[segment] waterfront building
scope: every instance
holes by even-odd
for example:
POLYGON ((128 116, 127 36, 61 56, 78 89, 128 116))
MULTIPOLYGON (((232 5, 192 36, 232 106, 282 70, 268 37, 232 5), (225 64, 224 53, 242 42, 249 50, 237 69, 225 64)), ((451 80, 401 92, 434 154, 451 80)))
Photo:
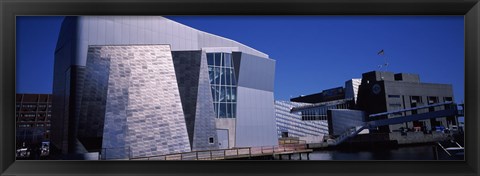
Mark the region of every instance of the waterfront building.
POLYGON ((296 112, 292 113, 290 112, 292 108, 302 106, 309 105, 305 103, 300 103, 287 101, 275 100, 275 107, 276 121, 278 136, 279 138, 286 137, 298 137, 301 139, 307 139, 310 137, 314 137, 323 138, 324 134, 328 134, 328 124, 327 120, 302 120, 302 115, 300 112, 296 112))
MULTIPOLYGON (((389 72, 373 71, 362 74, 362 79, 353 79, 346 81, 345 87, 340 87, 324 90, 319 93, 293 98, 290 101, 310 103, 292 107, 290 111, 292 114, 299 113, 303 121, 312 121, 324 120, 328 122, 328 134, 332 137, 340 136, 349 133, 368 134, 372 140, 382 139, 383 140, 398 140, 398 143, 407 143, 418 142, 419 140, 428 141, 432 141, 445 139, 446 135, 443 135, 443 129, 458 129, 458 120, 454 114, 446 115, 449 117, 435 116, 429 117, 428 112, 443 110, 451 107, 448 103, 444 106, 436 104, 453 102, 453 92, 451 84, 444 84, 426 83, 420 82, 420 78, 418 74, 395 73, 389 72), (420 139, 415 139, 411 136, 405 141, 406 137, 399 137, 402 132, 403 135, 407 131, 422 131, 425 133, 435 133, 420 139), (387 121, 391 124, 369 128, 364 124, 379 120, 391 119, 392 118, 397 118, 393 120, 387 121), (393 121, 400 121, 398 117, 409 116, 419 114, 423 119, 408 121, 404 123, 396 123, 393 121), (431 105, 433 107, 423 108, 420 107, 431 105), (388 115, 369 115, 380 114, 386 113, 388 115), (441 131, 437 135, 435 131, 441 131)), ((345 138, 337 139, 342 142, 345 138)))
POLYGON ((163 17, 134 16, 130 17, 116 16, 88 16, 86 17, 66 17, 62 25, 55 53, 54 84, 53 89, 52 143, 57 153, 68 154, 99 152, 107 159, 113 158, 144 157, 183 152, 238 147, 277 145, 277 136, 275 125, 273 90, 275 63, 268 55, 235 41, 191 28, 163 17))
POLYGON ((344 87, 338 87, 324 90, 319 93, 301 96, 294 98, 290 99, 291 102, 297 102, 297 104, 298 105, 291 108, 291 112, 294 113, 299 112, 301 115, 303 121, 319 121, 317 120, 326 121, 327 119, 327 114, 328 110, 333 109, 355 109, 356 101, 358 94, 359 81, 360 83, 362 79, 351 79, 346 81, 344 87), (302 104, 298 104, 299 103, 304 103, 302 104))
MULTIPOLYGON (((358 86, 362 79, 352 79, 345 82, 345 87, 340 87, 324 90, 318 93, 291 98, 290 101, 275 101, 277 125, 277 132, 280 137, 301 137, 304 139, 308 139, 314 137, 324 138, 322 137, 329 134, 329 124, 327 116, 328 116, 328 111, 332 109, 350 109, 355 107, 355 101, 358 94, 358 86)), ((323 140, 306 140, 315 143, 323 141, 323 140)))
POLYGON ((22 148, 41 144, 43 142, 49 142, 50 138, 50 126, 52 103, 52 96, 49 94, 16 94, 16 144, 17 148, 22 148))
MULTIPOLYGON (((428 83, 420 82, 420 78, 418 74, 397 73, 378 71, 373 71, 362 74, 362 82, 359 88, 359 92, 357 104, 359 109, 363 110, 368 114, 374 114, 418 107, 446 102, 453 102, 453 89, 451 84, 446 84, 428 83)), ((379 127, 378 133, 389 133, 403 128, 410 129, 423 127, 427 131, 435 131, 436 127, 442 126, 448 129, 453 126, 458 124, 458 120, 453 116, 448 117, 434 118, 431 119, 409 122, 402 124, 397 124, 379 127)), ((407 115, 417 114, 439 110, 445 107, 436 107, 434 108, 422 109, 406 112, 404 114, 400 113, 387 116, 379 116, 384 119, 407 115)), ((368 121, 380 119, 365 119, 368 121)))

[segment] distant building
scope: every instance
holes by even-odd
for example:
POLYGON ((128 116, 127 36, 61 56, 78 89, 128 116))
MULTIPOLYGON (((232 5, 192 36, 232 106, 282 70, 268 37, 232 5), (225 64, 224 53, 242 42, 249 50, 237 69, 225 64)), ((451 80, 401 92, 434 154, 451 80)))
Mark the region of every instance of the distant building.
POLYGON ((309 95, 301 96, 294 98, 289 100, 293 102, 304 103, 292 108, 292 112, 300 112, 302 119, 308 121, 323 120, 327 120, 327 111, 330 109, 354 109, 356 104, 356 100, 358 93, 359 82, 361 82, 361 79, 352 79, 345 82, 345 87, 338 87, 330 89, 324 90, 322 92, 309 95))
MULTIPOLYGON (((442 110, 448 106, 439 106, 415 110, 407 110, 412 108, 453 101, 453 92, 452 85, 446 84, 422 83, 418 74, 395 73, 389 72, 373 71, 362 74, 362 79, 352 79, 345 82, 345 87, 340 87, 324 90, 319 93, 291 98, 292 102, 284 103, 290 105, 290 114, 284 112, 281 114, 277 113, 277 119, 284 119, 289 116, 292 123, 295 116, 305 122, 314 121, 328 121, 328 130, 325 134, 333 136, 339 136, 351 129, 364 126, 365 122, 392 118, 442 110), (389 115, 382 115, 371 117, 368 115, 391 112, 389 115), (402 112, 396 112, 394 111, 406 110, 402 112)), ((374 129, 364 130, 359 134, 374 133, 377 138, 396 140, 389 133, 405 129, 416 130, 420 129, 426 132, 444 128, 449 129, 460 124, 455 116, 447 117, 436 117, 425 120, 412 121, 404 123, 381 126, 374 129)), ((283 124, 277 124, 280 134, 282 130, 287 131, 285 127, 281 128, 283 124)), ((277 111, 282 108, 277 104, 277 111)), ((319 124, 317 127, 322 128, 319 124)))
POLYGON ((301 96, 295 98, 291 98, 290 101, 295 102, 309 103, 313 104, 315 103, 326 102, 335 100, 344 99, 345 97, 345 91, 343 87, 337 87, 335 88, 324 90, 322 92, 309 95, 301 96))
POLYGON ((24 143, 26 147, 32 145, 37 145, 50 140, 50 128, 51 124, 50 122, 51 118, 52 98, 51 94, 16 94, 16 142, 17 148, 23 147, 24 143))
POLYGON ((345 98, 348 99, 353 99, 355 105, 357 103, 358 93, 358 89, 361 83, 362 79, 351 79, 345 82, 345 98))
POLYGON ((275 117, 273 93, 275 62, 266 54, 235 41, 191 28, 160 16, 86 16, 84 17, 66 17, 62 25, 55 53, 55 60, 53 94, 52 142, 55 152, 64 155, 101 152, 106 159, 114 158, 145 157, 192 151, 255 146, 270 146, 278 143, 275 127, 275 117))
MULTIPOLYGON (((362 82, 359 88, 359 93, 357 103, 357 107, 368 114, 372 114, 411 108, 445 102, 452 102, 454 98, 452 85, 448 84, 425 83, 421 82, 418 74, 413 74, 399 73, 395 74, 392 72, 373 71, 362 74, 362 82)), ((435 130, 435 126, 443 126, 447 128, 458 124, 457 119, 453 116, 451 117, 435 118, 433 119, 409 122, 404 124, 398 124, 379 127, 378 133, 389 133, 402 127, 405 128, 424 127, 428 130, 435 130)), ((422 111, 434 111, 434 109, 422 109, 417 111, 407 112, 407 114, 399 114, 387 117, 389 118, 393 118, 398 116, 416 114, 414 113, 424 113, 422 111)), ((368 121, 380 119, 365 119, 368 121)))
POLYGON ((275 101, 276 115, 276 120, 278 136, 279 138, 284 137, 299 137, 314 136, 318 136, 322 137, 328 133, 328 125, 327 120, 302 120, 302 114, 299 112, 292 113, 290 112, 292 108, 301 106, 303 105, 308 105, 304 103, 300 103, 285 101, 281 101, 277 100, 275 101))
POLYGON ((279 137, 302 137, 323 136, 329 134, 329 124, 327 116, 330 109, 350 109, 355 107, 355 100, 357 96, 360 79, 352 79, 345 82, 345 87, 340 87, 324 90, 322 92, 298 97, 290 99, 290 101, 275 101, 277 125, 277 129, 279 137))

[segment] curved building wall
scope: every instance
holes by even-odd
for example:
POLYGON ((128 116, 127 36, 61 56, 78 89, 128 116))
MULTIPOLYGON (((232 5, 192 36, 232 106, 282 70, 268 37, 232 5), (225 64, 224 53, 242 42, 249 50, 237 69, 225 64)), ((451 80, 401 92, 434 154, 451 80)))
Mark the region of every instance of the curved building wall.
MULTIPOLYGON (((72 65, 79 65, 84 66, 86 62, 86 53, 89 45, 103 45, 136 44, 170 44, 172 51, 180 51, 199 50, 205 47, 238 47, 242 52, 268 58, 267 55, 235 41, 211 34, 189 27, 160 16, 87 16, 85 17, 71 17, 77 19, 75 24, 71 27, 77 27, 76 43, 78 52, 72 65)), ((57 45, 57 48, 62 47, 57 45)))

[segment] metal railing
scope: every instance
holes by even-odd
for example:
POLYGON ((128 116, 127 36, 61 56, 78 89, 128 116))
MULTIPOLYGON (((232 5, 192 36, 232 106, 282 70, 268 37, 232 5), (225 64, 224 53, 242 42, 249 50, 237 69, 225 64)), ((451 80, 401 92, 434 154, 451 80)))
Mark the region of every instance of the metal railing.
POLYGON ((357 127, 353 127, 349 128, 339 136, 337 137, 333 143, 329 144, 330 145, 337 145, 343 142, 349 138, 354 136, 358 134, 360 132, 366 128, 366 126, 355 126, 357 127))

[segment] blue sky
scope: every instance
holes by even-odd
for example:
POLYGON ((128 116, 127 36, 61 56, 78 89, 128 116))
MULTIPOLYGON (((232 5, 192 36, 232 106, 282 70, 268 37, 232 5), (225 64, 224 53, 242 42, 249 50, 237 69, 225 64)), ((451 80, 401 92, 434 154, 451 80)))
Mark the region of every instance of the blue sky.
MULTIPOLYGON (((388 64, 387 71, 420 74, 421 82, 453 84, 455 101, 460 102, 464 101, 464 20, 463 16, 168 16, 168 18, 200 30, 235 40, 265 53, 276 61, 275 94, 275 99, 284 100, 301 95, 316 93, 322 90, 340 86, 344 86, 345 81, 352 78, 360 78, 362 73, 377 70, 379 65, 384 63, 384 58, 376 54, 379 50, 384 49, 388 64)), ((54 50, 63 17, 17 17, 17 93, 52 93, 54 50)))

